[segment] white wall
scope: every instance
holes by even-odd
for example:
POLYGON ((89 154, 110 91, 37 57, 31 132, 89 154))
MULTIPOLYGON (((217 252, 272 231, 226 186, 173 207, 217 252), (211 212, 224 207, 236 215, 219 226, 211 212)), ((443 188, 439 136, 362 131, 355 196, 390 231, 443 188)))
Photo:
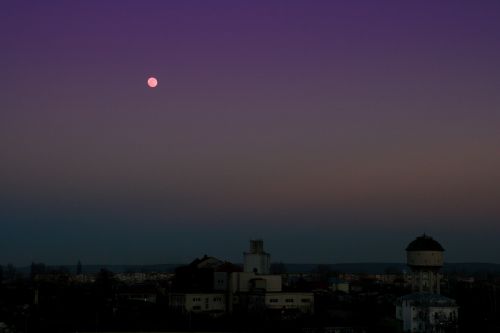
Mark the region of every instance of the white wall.
POLYGON ((259 274, 270 274, 270 255, 267 253, 244 253, 244 272, 255 272, 259 274))
POLYGON ((305 313, 309 313, 313 312, 314 306, 314 293, 282 292, 278 292, 274 293, 265 293, 265 304, 266 308, 278 310, 283 309, 297 309, 305 313))
POLYGON ((169 295, 169 307, 186 312, 199 312, 218 311, 225 312, 226 310, 225 294, 221 293, 178 293, 169 295))
POLYGON ((403 320, 403 332, 424 332, 427 325, 428 326, 433 326, 439 323, 439 318, 449 319, 452 312, 456 321, 458 314, 458 306, 423 306, 415 305, 414 302, 406 300, 402 302, 401 307, 396 309, 398 319, 403 320), (438 318, 436 321, 436 313, 438 318))
POLYGON ((411 266, 435 266, 439 267, 443 265, 443 252, 439 251, 407 251, 407 264, 411 266))
POLYGON ((263 279, 267 282, 265 283, 267 292, 276 292, 282 290, 282 279, 280 275, 257 275, 253 273, 241 272, 234 272, 236 273, 231 273, 229 286, 232 293, 239 292, 246 292, 251 291, 251 280, 256 279, 263 279))

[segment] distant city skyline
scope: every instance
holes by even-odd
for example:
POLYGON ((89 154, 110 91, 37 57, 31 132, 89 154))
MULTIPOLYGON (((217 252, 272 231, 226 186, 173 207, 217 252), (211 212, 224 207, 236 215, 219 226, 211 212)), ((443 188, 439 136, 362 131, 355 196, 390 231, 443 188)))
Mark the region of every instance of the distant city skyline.
POLYGON ((404 261, 404 245, 424 232, 440 240, 446 250, 446 262, 500 262, 500 93, 500 1, 421 1, 417 2, 367 1, 268 1, 264 2, 206 1, 96 1, 75 2, 56 0, 0 3, 0 211, 0 264, 26 265, 35 260, 56 264, 88 263, 141 264, 186 262, 205 253, 235 262, 252 238, 263 238, 273 261, 313 263, 404 261), (156 77, 159 84, 153 89, 146 85, 148 77, 156 77))
MULTIPOLYGON (((33 247, 38 247, 37 255, 32 255, 31 248, 21 249, 16 253, 18 260, 12 260, 13 256, 7 253, 2 255, 3 260, 0 264, 13 263, 17 266, 25 266, 33 262, 41 262, 51 265, 76 265, 79 260, 84 265, 128 265, 184 264, 207 255, 235 263, 243 263, 243 252, 247 250, 245 246, 250 238, 239 236, 218 239, 215 232, 199 231, 212 237, 203 241, 196 238, 196 232, 186 230, 170 236, 168 244, 163 243, 161 234, 137 233, 141 245, 134 245, 129 233, 111 235, 107 234, 102 238, 98 238, 96 243, 83 243, 87 236, 59 240, 60 247, 64 247, 66 251, 56 256, 53 251, 59 247, 40 247, 46 241, 34 242, 33 247), (121 238, 122 240, 116 244, 110 243, 105 250, 107 237, 121 238), (193 246, 188 239, 196 239, 198 244, 193 246), (144 247, 143 239, 148 239, 151 243, 144 247), (73 257, 75 253, 81 253, 80 258, 73 257), (123 234, 127 235, 126 239, 121 237, 123 234)), ((422 234, 392 231, 383 236, 368 237, 351 232, 341 232, 334 234, 315 232, 305 229, 296 229, 288 233, 286 238, 278 236, 278 231, 265 239, 266 249, 271 255, 271 263, 324 264, 361 263, 402 263, 406 261, 405 247, 407 242, 422 234), (307 244, 308 249, 298 244, 307 244)), ((496 259, 496 251, 495 234, 487 236, 481 233, 471 234, 464 239, 463 235, 447 231, 440 237, 434 237, 441 241, 445 249, 445 263, 493 263, 500 264, 496 259), (475 249, 462 247, 465 241, 482 245, 475 249), (482 251, 491 251, 490 256, 478 255, 482 251)))

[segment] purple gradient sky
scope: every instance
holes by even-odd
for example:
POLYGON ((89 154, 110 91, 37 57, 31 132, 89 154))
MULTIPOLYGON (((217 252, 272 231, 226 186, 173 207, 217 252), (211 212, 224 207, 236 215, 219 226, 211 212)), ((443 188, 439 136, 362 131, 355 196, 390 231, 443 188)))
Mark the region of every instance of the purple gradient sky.
POLYGON ((49 262, 154 263, 186 261, 205 252, 238 262, 250 237, 263 237, 275 260, 294 262, 403 261, 405 243, 424 231, 443 241, 449 261, 500 261, 500 71, 500 3, 496 1, 198 1, 110 1, 5 1, 0 4, 0 224, 0 262, 26 264, 33 260, 49 262), (159 88, 148 89, 145 81, 151 74, 159 78, 159 88))

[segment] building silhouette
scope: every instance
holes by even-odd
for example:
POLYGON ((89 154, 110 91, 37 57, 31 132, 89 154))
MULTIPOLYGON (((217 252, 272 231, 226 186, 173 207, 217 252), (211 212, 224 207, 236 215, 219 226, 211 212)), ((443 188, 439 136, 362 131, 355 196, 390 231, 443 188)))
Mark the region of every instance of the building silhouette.
POLYGON ((402 322, 403 332, 428 333, 440 333, 457 332, 458 308, 456 301, 450 298, 440 295, 440 288, 441 278, 440 271, 443 265, 444 257, 444 249, 439 242, 424 234, 408 244, 406 249, 407 255, 407 264, 411 269, 411 281, 412 293, 404 296, 399 299, 396 306, 396 317, 402 322))

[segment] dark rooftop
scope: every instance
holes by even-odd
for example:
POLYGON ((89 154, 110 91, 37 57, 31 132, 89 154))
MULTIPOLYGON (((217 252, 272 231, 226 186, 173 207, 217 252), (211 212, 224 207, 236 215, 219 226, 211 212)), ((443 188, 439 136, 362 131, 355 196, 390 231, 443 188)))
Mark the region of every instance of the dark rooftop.
POLYGON ((439 242, 438 242, 431 237, 424 234, 423 235, 418 237, 407 246, 406 251, 444 251, 444 249, 439 242))

